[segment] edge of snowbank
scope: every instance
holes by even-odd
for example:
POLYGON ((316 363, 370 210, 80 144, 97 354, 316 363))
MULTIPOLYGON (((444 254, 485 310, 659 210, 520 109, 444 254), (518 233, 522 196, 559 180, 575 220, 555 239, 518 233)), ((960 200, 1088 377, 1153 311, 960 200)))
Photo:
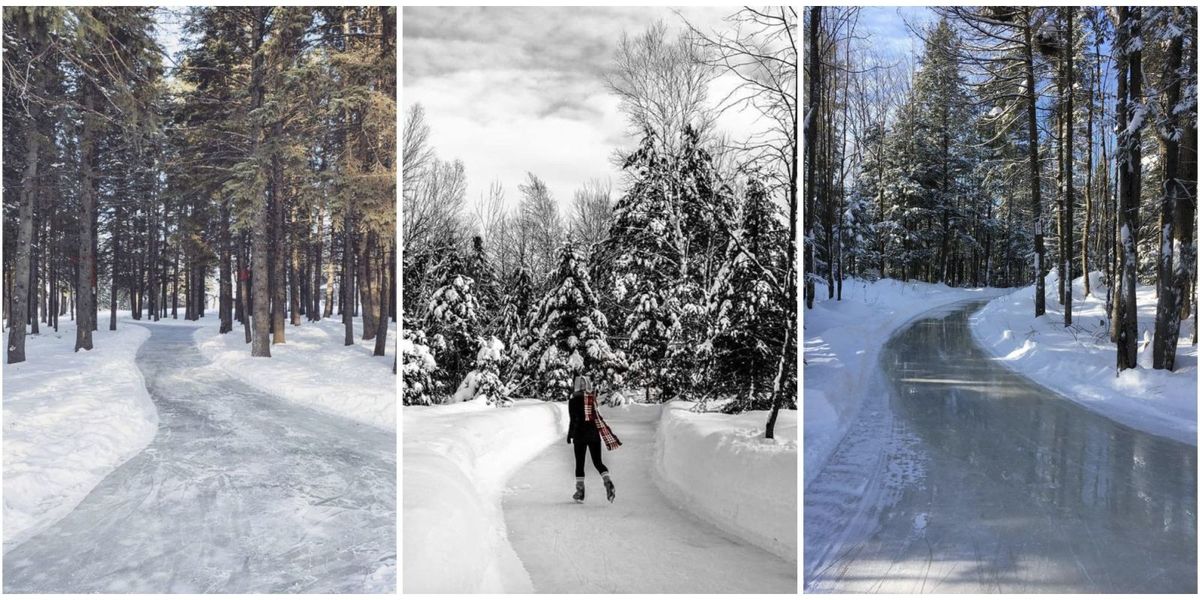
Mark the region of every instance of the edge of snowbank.
POLYGON ((511 474, 565 434, 569 420, 565 404, 524 399, 504 408, 488 407, 481 399, 462 403, 437 406, 407 406, 403 408, 403 519, 404 593, 533 593, 532 581, 509 542, 501 504, 504 485, 511 474))
POLYGON ((698 517, 785 560, 796 561, 798 555, 797 526, 798 505, 797 468, 798 453, 797 430, 797 411, 781 410, 776 425, 776 440, 762 439, 768 411, 751 411, 737 415, 691 412, 692 402, 673 401, 665 405, 655 435, 654 480, 666 496, 698 517))
MULTIPOLYGON (((386 360, 394 357, 394 343, 388 343, 388 357, 372 357, 373 341, 364 342, 356 335, 356 347, 344 347, 340 337, 343 325, 339 322, 331 329, 327 320, 296 326, 288 325, 288 343, 271 346, 272 357, 268 359, 251 358, 240 327, 222 335, 213 324, 195 329, 193 339, 203 356, 223 372, 249 386, 296 404, 391 431, 396 429, 397 380, 386 360), (346 379, 347 369, 354 369, 350 379, 346 379)), ((389 330, 389 340, 394 340, 395 328, 393 324, 389 330)), ((360 331, 362 320, 357 320, 356 331, 360 331)))
MULTIPOLYGON (((1046 279, 1047 296, 1046 313, 1040 321, 1032 318, 1033 286, 1023 287, 993 300, 969 318, 970 330, 976 344, 1007 368, 1056 393, 1069 401, 1130 427, 1191 445, 1196 446, 1196 350, 1183 342, 1177 349, 1175 372, 1150 369, 1151 351, 1149 341, 1153 335, 1156 300, 1153 286, 1138 286, 1139 367, 1115 376, 1115 347, 1105 335, 1107 318, 1104 309, 1105 288, 1100 284, 1098 272, 1091 273, 1093 295, 1085 298, 1082 293, 1082 276, 1074 281, 1073 323, 1077 331, 1073 333, 1064 327, 1063 307, 1048 298, 1057 283, 1057 273, 1052 270, 1046 279), (1068 357, 1063 357, 1064 350, 1074 350, 1068 357)), ((1184 322, 1182 329, 1186 331, 1190 323, 1184 322)))
POLYGON ((150 336, 150 330, 124 322, 115 333, 103 328, 94 333, 95 351, 75 353, 73 349, 74 325, 27 338, 27 362, 15 365, 4 365, 4 507, 3 549, 4 553, 35 536, 69 514, 105 477, 144 449, 156 437, 159 418, 136 360, 137 352, 150 336), (48 343, 53 335, 56 345, 38 344, 38 337, 48 343))

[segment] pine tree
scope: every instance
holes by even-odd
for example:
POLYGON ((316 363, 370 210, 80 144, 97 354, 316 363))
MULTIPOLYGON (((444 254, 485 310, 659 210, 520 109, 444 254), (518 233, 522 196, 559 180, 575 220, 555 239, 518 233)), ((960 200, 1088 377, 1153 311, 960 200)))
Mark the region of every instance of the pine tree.
POLYGON ((559 252, 559 267, 552 278, 553 285, 534 309, 527 338, 530 342, 522 369, 533 378, 538 389, 549 400, 567 400, 575 375, 588 375, 599 388, 617 389, 621 386, 626 365, 624 355, 609 348, 606 336, 607 320, 598 308, 598 300, 591 288, 587 266, 580 252, 569 243, 559 252))
POLYGON ((400 350, 403 356, 402 363, 402 371, 404 390, 403 405, 428 405, 436 402, 437 384, 435 378, 438 366, 431 352, 424 332, 418 329, 403 329, 400 350))
POLYGON ((684 283, 683 272, 685 238, 682 232, 682 219, 676 208, 681 204, 672 201, 672 193, 678 189, 671 180, 679 175, 673 173, 669 159, 662 155, 659 140, 655 134, 647 133, 638 149, 625 160, 624 169, 632 176, 632 186, 618 201, 614 210, 614 219, 606 245, 606 254, 612 258, 613 295, 618 305, 623 329, 628 335, 627 351, 632 379, 646 388, 647 400, 651 387, 662 387, 663 370, 669 345, 678 334, 681 305, 679 301, 680 287, 684 283))
POLYGON ((451 254, 444 269, 443 284, 432 294, 427 306, 426 329, 443 373, 443 382, 455 387, 470 369, 476 349, 480 318, 478 301, 475 294, 474 281, 466 275, 457 254, 451 254))
POLYGON ((786 232, 775 207, 760 180, 753 176, 748 183, 742 221, 735 244, 731 245, 732 258, 724 265, 711 311, 714 315, 714 333, 708 349, 714 370, 710 385, 713 395, 732 394, 737 398, 725 408, 730 411, 770 408, 772 383, 782 341, 786 333, 787 312, 776 289, 784 274, 786 232))

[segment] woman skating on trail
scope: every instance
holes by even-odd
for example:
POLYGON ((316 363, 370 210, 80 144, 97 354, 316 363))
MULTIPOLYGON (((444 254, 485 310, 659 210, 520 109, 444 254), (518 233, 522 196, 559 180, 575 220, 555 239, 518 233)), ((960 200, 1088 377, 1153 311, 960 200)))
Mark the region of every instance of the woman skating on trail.
POLYGON ((596 408, 596 397, 590 381, 585 375, 575 377, 572 395, 568 403, 570 422, 567 438, 568 444, 574 443, 576 489, 573 497, 576 502, 583 503, 585 495, 584 478, 585 480, 584 464, 585 454, 590 451, 593 464, 603 479, 608 500, 611 504, 615 497, 615 487, 602 460, 600 444, 602 440, 610 452, 622 444, 600 415, 596 408))

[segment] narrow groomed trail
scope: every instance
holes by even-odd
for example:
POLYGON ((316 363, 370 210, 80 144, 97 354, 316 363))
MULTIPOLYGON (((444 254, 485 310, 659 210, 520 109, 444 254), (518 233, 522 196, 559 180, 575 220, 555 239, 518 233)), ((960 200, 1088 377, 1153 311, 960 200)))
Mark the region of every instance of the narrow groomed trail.
POLYGON ((291 404, 251 388, 223 374, 204 359, 192 340, 194 328, 145 324, 152 334, 136 356, 160 419, 157 435, 148 447, 112 472, 67 517, 4 555, 4 592, 56 593, 117 592, 161 593, 394 592, 396 587, 395 433, 291 404))
POLYGON ((1196 593, 1196 447, 1129 428, 1068 400, 1008 369, 976 344, 970 330, 970 316, 985 300, 939 308, 920 317, 888 339, 880 355, 881 379, 857 422, 823 470, 805 489, 805 587, 808 592, 959 593, 1196 593))
POLYGON ((660 406, 645 410, 606 409, 601 411, 624 445, 602 455, 615 483, 617 498, 611 505, 604 497, 603 482, 588 460, 585 504, 576 504, 571 497, 574 490, 574 461, 571 447, 563 441, 554 444, 511 476, 502 502, 510 542, 531 578, 535 591, 543 593, 795 593, 797 589, 797 565, 723 533, 692 516, 663 495, 652 479, 655 428, 660 414, 660 406))

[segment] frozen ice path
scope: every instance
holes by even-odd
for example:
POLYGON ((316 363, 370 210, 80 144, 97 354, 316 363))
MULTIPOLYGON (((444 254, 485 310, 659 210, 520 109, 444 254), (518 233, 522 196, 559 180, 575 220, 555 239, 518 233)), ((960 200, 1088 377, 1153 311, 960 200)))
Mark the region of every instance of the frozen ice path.
POLYGON ((588 459, 586 478, 586 501, 582 505, 574 503, 574 462, 572 448, 563 440, 553 445, 510 477, 503 502, 508 538, 531 577, 535 591, 594 593, 688 593, 757 592, 796 593, 797 587, 796 565, 728 536, 682 511, 665 497, 651 479, 656 413, 652 413, 653 420, 635 420, 610 409, 606 419, 623 442, 622 448, 602 454, 616 487, 616 501, 612 505, 605 499, 602 481, 588 459))
POLYGON ((862 416, 819 476, 805 490, 805 578, 807 591, 916 593, 920 592, 1023 592, 1196 593, 1196 447, 1133 430, 1058 396, 1007 369, 976 346, 968 329, 968 315, 982 303, 974 301, 926 314, 888 340, 879 357, 882 372, 877 403, 864 406, 862 416))
POLYGON ((232 380, 207 364, 192 342, 193 328, 145 325, 152 333, 136 357, 159 415, 159 431, 151 444, 104 479, 69 515, 44 532, 4 554, 4 592, 388 592, 396 589, 395 434, 287 403, 232 380))

